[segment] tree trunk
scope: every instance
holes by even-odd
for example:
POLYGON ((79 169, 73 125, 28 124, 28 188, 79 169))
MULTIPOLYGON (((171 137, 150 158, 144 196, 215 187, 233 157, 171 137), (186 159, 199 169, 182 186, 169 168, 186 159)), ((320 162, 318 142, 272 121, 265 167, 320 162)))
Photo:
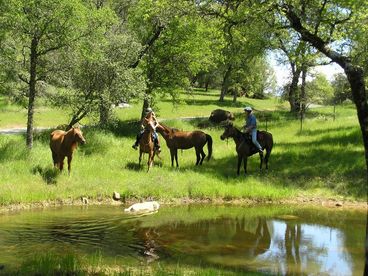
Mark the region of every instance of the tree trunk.
POLYGON ((205 91, 208 92, 209 82, 210 82, 209 78, 206 78, 205 85, 205 91))
MULTIPOLYGON (((152 102, 151 95, 154 88, 153 89, 152 83, 154 76, 154 70, 152 67, 148 66, 147 71, 147 90, 146 88, 143 104, 141 114, 141 122, 145 116, 146 112, 146 109, 151 106, 152 102)), ((148 64, 150 61, 151 57, 149 54, 148 59, 148 64)))
POLYGON ((306 84, 307 68, 306 66, 302 66, 302 77, 301 90, 299 102, 300 106, 300 113, 303 120, 305 115, 306 109, 306 84))
POLYGON ((232 65, 229 65, 225 73, 222 84, 221 92, 219 100, 221 102, 225 101, 224 100, 224 98, 228 90, 228 89, 230 82, 230 77, 232 69, 232 65))
POLYGON ((299 106, 300 118, 300 132, 302 132, 303 128, 303 122, 305 114, 305 110, 306 106, 305 100, 306 90, 305 92, 306 84, 306 78, 307 70, 305 66, 302 66, 302 81, 300 91, 300 95, 298 103, 300 107, 299 106))
POLYGON ((30 71, 29 90, 29 96, 27 120, 26 146, 30 149, 31 149, 33 145, 33 122, 34 108, 36 93, 36 86, 37 64, 37 60, 38 56, 37 55, 38 39, 34 36, 31 43, 30 62, 30 66, 29 73, 30 71))
POLYGON ((235 103, 237 100, 238 93, 238 89, 236 88, 234 88, 233 97, 233 102, 235 103))
POLYGON ((81 107, 72 117, 68 125, 67 130, 71 129, 73 126, 74 125, 84 118, 89 112, 89 111, 84 109, 84 107, 81 107))
POLYGON ((346 74, 350 84, 355 105, 356 105, 358 118, 362 134, 364 145, 365 151, 365 155, 367 171, 367 178, 368 176, 368 107, 366 95, 364 79, 364 75, 362 69, 356 66, 349 65, 344 68, 345 74, 346 74))
POLYGON ((290 84, 289 89, 288 100, 290 104, 290 112, 297 114, 299 112, 298 95, 298 88, 299 78, 301 73, 301 69, 294 64, 291 64, 292 70, 292 80, 290 84))
POLYGON ((146 110, 150 105, 148 98, 145 98, 143 102, 141 117, 141 121, 145 116, 146 112, 146 110))
POLYGON ((110 108, 108 103, 104 100, 103 96, 100 97, 99 108, 99 123, 102 127, 107 125, 109 121, 110 117, 110 108))

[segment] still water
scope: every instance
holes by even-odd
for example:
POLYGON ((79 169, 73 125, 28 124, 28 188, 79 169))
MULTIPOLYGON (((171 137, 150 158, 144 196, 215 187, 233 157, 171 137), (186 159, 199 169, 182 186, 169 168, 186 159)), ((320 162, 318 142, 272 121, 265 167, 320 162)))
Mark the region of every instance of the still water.
POLYGON ((293 206, 213 206, 191 205, 187 206, 162 206, 158 213, 144 216, 125 215, 122 207, 110 206, 68 207, 42 210, 25 211, 0 216, 0 274, 6 274, 14 271, 30 258, 47 253, 62 254, 70 252, 84 257, 98 253, 103 263, 108 264, 137 266, 143 264, 172 263, 241 272, 252 271, 264 273, 287 275, 291 274, 328 275, 363 275, 364 263, 364 248, 366 221, 366 212, 315 208, 300 208, 293 206))

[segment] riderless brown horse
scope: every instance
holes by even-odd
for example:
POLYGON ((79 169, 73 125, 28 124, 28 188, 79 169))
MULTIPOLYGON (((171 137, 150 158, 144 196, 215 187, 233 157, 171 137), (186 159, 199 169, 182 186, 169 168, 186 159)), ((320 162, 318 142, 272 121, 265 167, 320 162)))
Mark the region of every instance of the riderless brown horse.
MULTIPOLYGON (((250 137, 248 137, 234 126, 230 121, 225 127, 225 131, 221 136, 221 141, 229 137, 232 137, 236 145, 236 151, 238 156, 237 173, 239 176, 240 172, 240 167, 243 159, 244 161, 244 169, 245 175, 247 172, 247 157, 259 152, 258 150, 252 142, 250 137)), ((260 144, 262 148, 266 150, 266 154, 264 158, 262 153, 260 153, 260 170, 262 170, 263 160, 266 165, 266 169, 268 169, 268 162, 271 152, 273 145, 273 138, 271 133, 264 131, 258 131, 257 135, 257 139, 260 144)))
POLYGON ((171 128, 161 123, 157 127, 157 131, 161 134, 166 141, 167 146, 170 150, 171 158, 171 165, 174 166, 174 157, 176 162, 176 166, 178 167, 178 160, 177 153, 178 149, 189 149, 194 147, 196 152, 196 165, 201 165, 206 155, 203 150, 203 148, 207 142, 208 150, 208 155, 207 160, 210 160, 212 153, 212 138, 210 135, 198 130, 194 131, 180 131, 176 129, 171 128))
POLYGON ((153 133, 158 125, 158 124, 155 126, 151 116, 148 118, 144 118, 145 130, 139 142, 139 166, 141 163, 143 153, 148 153, 148 161, 147 163, 148 167, 147 172, 149 171, 150 167, 152 167, 154 159, 155 154, 159 157, 158 153, 156 153, 154 145, 153 134, 153 133))
POLYGON ((78 143, 84 144, 87 142, 83 136, 82 131, 78 128, 72 128, 66 132, 62 130, 56 130, 51 133, 50 138, 50 148, 52 152, 52 155, 54 166, 58 168, 62 171, 63 170, 64 160, 67 156, 68 165, 68 169, 69 175, 71 170, 71 164, 73 152, 77 147, 78 143))

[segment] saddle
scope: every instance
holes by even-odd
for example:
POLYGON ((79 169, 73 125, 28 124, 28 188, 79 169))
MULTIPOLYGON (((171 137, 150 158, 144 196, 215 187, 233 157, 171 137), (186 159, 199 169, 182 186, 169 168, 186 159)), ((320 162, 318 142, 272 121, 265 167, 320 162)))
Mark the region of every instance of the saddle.
MULTIPOLYGON (((251 135, 248 133, 242 133, 242 134, 244 138, 246 143, 249 145, 252 152, 258 152, 258 151, 257 147, 253 144, 251 135)), ((257 130, 257 138, 258 142, 261 142, 264 138, 264 134, 260 131, 257 130)))
MULTIPOLYGON (((260 131, 257 130, 257 139, 258 141, 262 141, 264 138, 264 134, 260 131)), ((249 140, 251 142, 252 140, 251 135, 248 133, 243 133, 243 137, 247 140, 249 140)))

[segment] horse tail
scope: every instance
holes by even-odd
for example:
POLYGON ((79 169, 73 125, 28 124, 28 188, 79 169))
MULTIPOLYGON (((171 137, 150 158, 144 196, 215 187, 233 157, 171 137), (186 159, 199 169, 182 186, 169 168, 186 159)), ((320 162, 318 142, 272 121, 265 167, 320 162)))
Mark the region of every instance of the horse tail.
POLYGON ((269 135, 268 151, 267 149, 268 156, 269 156, 272 150, 273 146, 273 137, 271 133, 268 133, 269 135))
POLYGON ((211 136, 207 134, 206 133, 206 138, 208 149, 208 155, 207 160, 209 161, 211 157, 212 153, 212 147, 213 141, 211 136))

